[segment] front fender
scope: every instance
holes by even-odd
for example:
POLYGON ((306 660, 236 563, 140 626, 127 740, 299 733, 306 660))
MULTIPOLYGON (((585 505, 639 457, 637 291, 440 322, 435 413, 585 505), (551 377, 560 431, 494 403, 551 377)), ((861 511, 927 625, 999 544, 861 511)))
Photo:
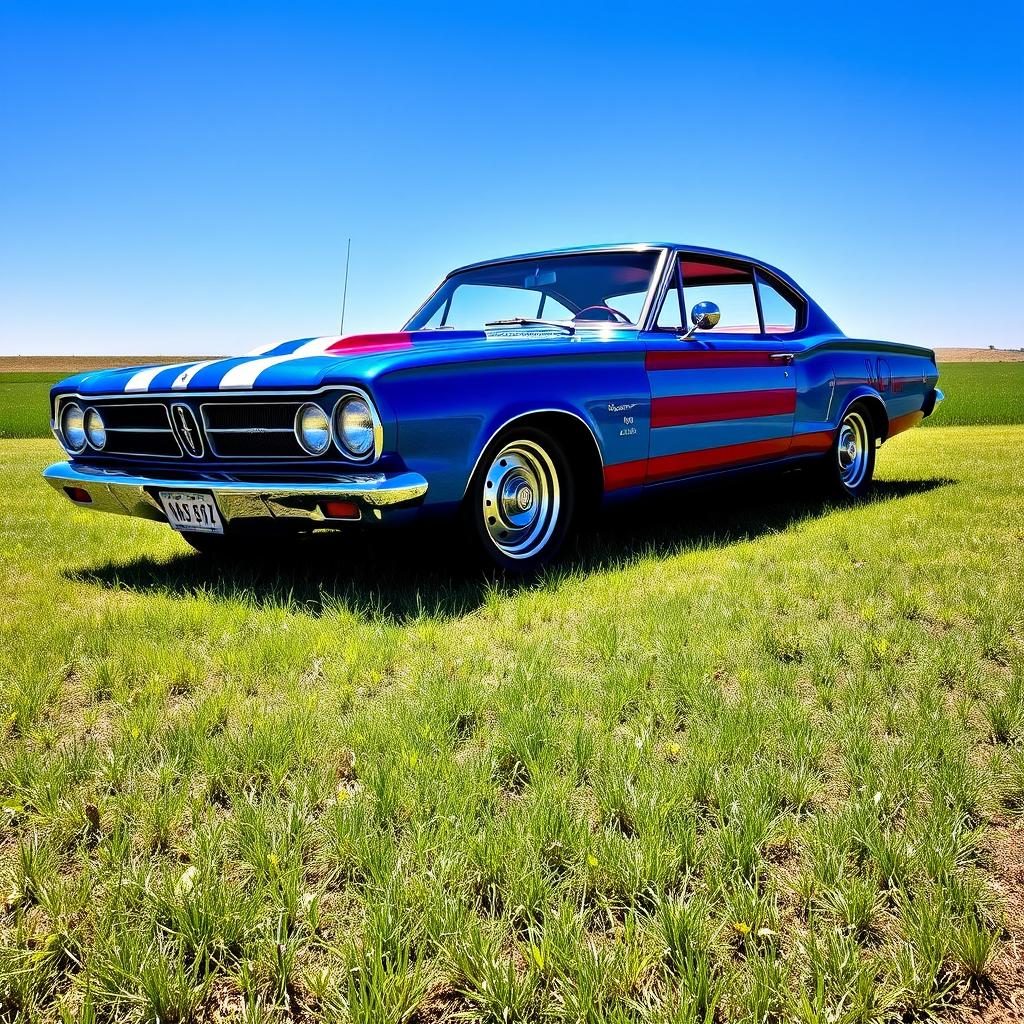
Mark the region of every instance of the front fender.
POLYGON ((478 437, 471 453, 471 464, 465 480, 464 493, 483 455, 496 437, 506 428, 518 421, 546 413, 571 417, 586 427, 592 439, 598 456, 604 466, 604 449, 600 439, 603 432, 587 408, 572 408, 566 403, 553 400, 548 404, 539 406, 529 402, 520 402, 509 406, 493 415, 478 437))
POLYGON ((589 358, 578 356, 539 360, 511 360, 471 367, 434 367, 414 373, 391 374, 379 381, 376 390, 386 401, 397 422, 397 449, 403 464, 429 481, 427 505, 460 503, 476 463, 494 436, 507 424, 532 413, 553 412, 570 416, 583 423, 594 439, 603 464, 647 457, 650 396, 641 349, 634 353, 610 353, 589 358), (630 416, 633 422, 623 427, 624 416, 630 416))

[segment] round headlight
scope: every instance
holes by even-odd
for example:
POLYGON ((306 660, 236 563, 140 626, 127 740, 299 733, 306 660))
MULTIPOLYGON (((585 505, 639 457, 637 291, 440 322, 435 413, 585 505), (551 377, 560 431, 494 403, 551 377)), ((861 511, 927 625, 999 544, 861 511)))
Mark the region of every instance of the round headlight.
POLYGON ((337 437, 340 445, 347 454, 356 458, 366 458, 374 449, 374 422, 373 415, 367 401, 359 397, 351 397, 341 401, 337 414, 337 437))
POLYGON ((321 455, 330 447, 331 438, 330 419, 320 406, 313 403, 307 403, 300 407, 296 415, 295 428, 296 436, 301 446, 310 455, 321 455))
POLYGON ((65 406, 61 413, 60 426, 61 435, 67 448, 74 453, 81 452, 86 446, 86 435, 84 423, 84 414, 82 409, 77 403, 73 402, 65 406))
POLYGON ((100 414, 95 408, 91 408, 86 411, 84 418, 84 428, 90 445, 97 450, 103 450, 106 440, 106 427, 100 414))

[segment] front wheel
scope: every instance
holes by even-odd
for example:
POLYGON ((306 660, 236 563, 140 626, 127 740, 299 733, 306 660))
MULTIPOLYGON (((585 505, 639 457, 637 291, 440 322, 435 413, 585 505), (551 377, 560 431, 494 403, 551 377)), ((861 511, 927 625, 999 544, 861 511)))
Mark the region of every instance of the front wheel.
POLYGON ((830 452, 824 458, 821 468, 827 488, 836 496, 848 499, 863 498, 871 490, 876 454, 876 438, 869 415, 861 406, 854 404, 844 415, 837 430, 830 452))
POLYGON ((523 574, 534 572, 554 558, 568 535, 575 511, 575 485, 566 454, 557 440, 539 429, 521 427, 504 432, 488 448, 475 471, 466 499, 464 513, 486 559, 509 572, 523 574))

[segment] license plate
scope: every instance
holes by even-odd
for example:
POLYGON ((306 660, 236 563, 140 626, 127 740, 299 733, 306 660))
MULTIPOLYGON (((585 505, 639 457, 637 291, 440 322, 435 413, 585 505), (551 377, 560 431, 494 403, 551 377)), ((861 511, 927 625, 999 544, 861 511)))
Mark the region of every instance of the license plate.
POLYGON ((179 531, 223 534, 224 528, 213 495, 197 492, 159 491, 158 495, 170 526, 179 531))

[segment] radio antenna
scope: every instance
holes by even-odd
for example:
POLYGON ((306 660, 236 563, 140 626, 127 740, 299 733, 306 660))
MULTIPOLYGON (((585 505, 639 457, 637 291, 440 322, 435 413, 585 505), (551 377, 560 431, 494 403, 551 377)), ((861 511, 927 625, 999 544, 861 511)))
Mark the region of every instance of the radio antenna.
POLYGON ((347 249, 344 280, 342 308, 339 329, 339 335, 343 335, 344 331, 344 324, 347 300, 347 293, 349 274, 349 270, 351 251, 351 237, 348 238, 347 249))

